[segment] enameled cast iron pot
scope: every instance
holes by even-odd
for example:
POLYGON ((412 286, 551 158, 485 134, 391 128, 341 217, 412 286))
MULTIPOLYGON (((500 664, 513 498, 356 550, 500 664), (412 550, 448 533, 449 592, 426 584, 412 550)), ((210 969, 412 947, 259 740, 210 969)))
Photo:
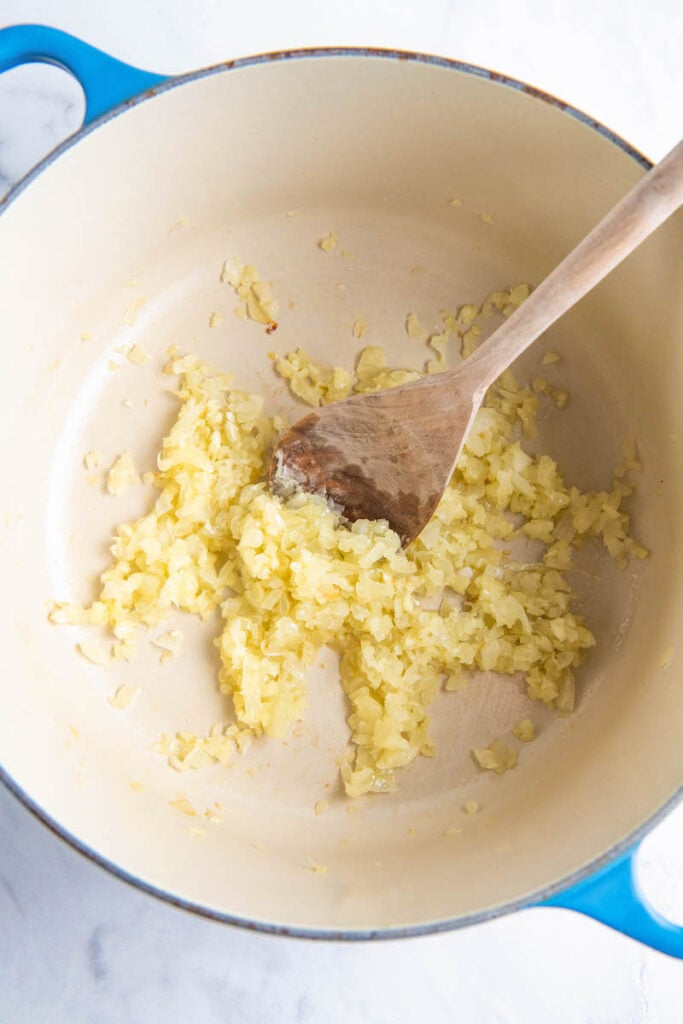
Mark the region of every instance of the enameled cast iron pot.
MULTIPOLYGON (((312 677, 310 714, 286 744, 262 744, 229 768, 177 775, 148 745, 163 732, 203 729, 227 712, 216 687, 211 625, 184 624, 186 653, 163 670, 153 650, 120 669, 98 669, 74 655, 74 632, 48 624, 45 604, 51 597, 89 598, 91 578, 107 564, 106 540, 119 521, 142 512, 149 497, 136 487, 116 501, 86 485, 82 452, 99 447, 108 459, 129 448, 140 465, 149 464, 175 408, 154 374, 169 343, 185 344, 272 397, 275 388, 266 351, 301 345, 322 358, 350 360, 356 346, 348 325, 361 313, 395 362, 412 358, 402 325, 409 310, 424 316, 520 281, 538 282, 647 169, 649 161, 586 115, 526 85, 471 65, 409 53, 333 50, 268 54, 169 79, 134 69, 59 31, 22 25, 0 31, 0 70, 41 59, 71 70, 86 92, 85 124, 0 202, 2 394, 0 572, 3 587, 0 758, 6 785, 51 828, 92 859, 149 892, 219 920, 277 932, 314 937, 379 938, 454 928, 537 904, 579 909, 672 955, 683 956, 683 933, 642 902, 633 877, 637 841, 677 800, 683 775, 683 709, 679 641, 683 588, 681 445, 683 441, 683 347, 680 343, 682 220, 675 217, 552 331, 548 342, 564 356, 563 377, 573 396, 567 412, 542 423, 541 443, 557 457, 565 478, 585 487, 608 486, 622 436, 636 433, 644 467, 632 508, 635 533, 652 551, 646 563, 621 573, 599 556, 577 585, 599 643, 581 674, 579 707, 569 719, 547 716, 539 740, 525 748, 518 768, 497 779, 476 772, 467 751, 504 731, 529 708, 516 683, 487 678, 437 700, 433 721, 440 755, 405 770, 396 794, 361 799, 352 815, 335 795, 336 759, 345 742, 344 708, 331 663, 312 677), (218 280, 219 265, 231 253, 239 253, 270 279, 283 309, 279 334, 272 338, 232 315, 234 296, 218 280), (222 821, 198 837, 173 802, 180 797, 201 811, 219 801, 222 821), (108 370, 116 347, 136 341, 155 353, 152 365, 108 370), (141 682, 141 696, 125 715, 115 713, 104 698, 123 680, 141 682), (327 255, 315 243, 333 228, 342 242, 327 255), (333 785, 327 814, 312 813, 327 781, 333 785), (208 315, 223 311, 224 327, 209 331, 208 315), (477 799, 482 811, 466 819, 460 807, 477 799), (125 311, 145 297, 133 326, 125 311), (464 832, 444 838, 454 821, 464 832)), ((541 360, 539 349, 525 360, 531 373, 541 360)))

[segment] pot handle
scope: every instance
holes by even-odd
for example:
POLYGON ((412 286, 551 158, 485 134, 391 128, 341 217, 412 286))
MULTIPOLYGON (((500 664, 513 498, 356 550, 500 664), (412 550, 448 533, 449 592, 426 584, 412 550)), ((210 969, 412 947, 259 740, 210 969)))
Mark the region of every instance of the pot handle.
POLYGON ((68 71, 76 78, 83 89, 86 101, 84 125, 88 124, 117 105, 144 91, 151 91, 168 77, 141 70, 119 61, 100 50, 67 33, 47 26, 24 24, 0 29, 0 73, 22 64, 37 62, 54 64, 68 71))
POLYGON ((679 959, 683 959, 683 928, 668 921, 650 906, 639 887, 636 869, 637 846, 592 875, 561 893, 537 905, 541 906, 565 908, 584 914, 654 949, 679 959))

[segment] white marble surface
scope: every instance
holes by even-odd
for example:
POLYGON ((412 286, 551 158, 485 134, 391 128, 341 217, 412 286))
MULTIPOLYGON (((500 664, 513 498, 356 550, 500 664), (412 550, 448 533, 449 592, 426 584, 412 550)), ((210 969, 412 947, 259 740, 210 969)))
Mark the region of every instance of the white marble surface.
MULTIPOLYGON (((270 1022, 393 1024, 450 1022, 588 1024, 673 1024, 682 1020, 683 966, 569 912, 535 910, 450 935, 367 946, 318 944, 253 935, 194 918, 136 892, 86 862, 41 827, 9 794, 0 790, 0 1021, 4 1024, 151 1024, 189 1020, 194 1024, 270 1022)), ((176 72, 261 50, 313 44, 366 44, 428 50, 483 64, 524 79, 565 98, 599 118, 653 158, 659 158, 679 137, 683 75, 680 51, 683 9, 675 0, 450 0, 254 0, 247 6, 228 0, 120 0, 114 5, 81 0, 0 0, 0 23, 38 21, 72 31, 125 60, 153 70, 176 72)), ((0 76, 0 193, 79 123, 83 107, 79 88, 60 71, 34 66, 0 76)), ((643 883, 660 909, 683 922, 683 807, 650 835, 641 854, 643 883)))

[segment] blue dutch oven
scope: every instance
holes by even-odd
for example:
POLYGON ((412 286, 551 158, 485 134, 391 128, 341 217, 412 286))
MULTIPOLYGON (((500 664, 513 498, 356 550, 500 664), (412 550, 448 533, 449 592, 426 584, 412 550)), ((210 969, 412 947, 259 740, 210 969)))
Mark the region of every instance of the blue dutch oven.
POLYGON ((276 291, 307 310, 295 327, 309 338, 327 336, 320 355, 336 358, 334 322, 351 313, 339 295, 356 291, 376 313, 434 300, 448 284, 457 302, 519 280, 538 280, 651 165, 636 150, 587 115, 522 83, 472 65, 408 52, 321 50, 267 54, 171 78, 133 68, 61 31, 26 24, 0 30, 0 71, 39 60, 73 73, 86 94, 84 126, 23 179, 0 204, 3 352, 11 353, 11 381, 2 398, 5 532, 0 554, 7 608, 1 636, 5 664, 0 749, 3 782, 56 834, 115 875, 163 899, 218 920, 292 935, 349 939, 397 937, 465 926, 532 905, 576 910, 674 957, 683 957, 683 930, 662 918, 641 895, 635 871, 639 841, 680 797, 683 702, 675 651, 683 599, 679 523, 683 504, 675 440, 683 436, 681 350, 675 331, 681 264, 681 220, 675 218, 558 327, 552 345, 565 354, 572 406, 554 443, 567 477, 599 482, 610 472, 620 428, 635 430, 645 465, 633 507, 633 526, 652 552, 641 570, 596 569, 584 598, 599 642, 583 669, 577 711, 567 719, 548 715, 540 737, 503 778, 481 777, 465 757, 476 735, 492 735, 526 707, 518 688, 492 680, 438 700, 438 757, 407 773, 394 794, 363 798, 351 815, 331 783, 328 813, 312 813, 324 781, 334 780, 344 715, 339 696, 319 686, 302 734, 229 769, 176 775, 148 746, 159 733, 221 713, 203 646, 167 674, 145 661, 143 695, 124 721, 104 701, 98 668, 77 661, 65 632, 45 622, 45 602, 101 567, 100 541, 135 505, 116 516, 71 467, 92 444, 128 447, 130 429, 156 437, 165 417, 150 398, 149 412, 117 412, 126 396, 151 385, 106 372, 116 345, 142 338, 152 351, 194 338, 204 354, 250 381, 267 365, 264 343, 241 321, 218 337, 205 330, 207 313, 228 294, 217 282, 221 259, 237 249, 266 269, 276 291), (348 239, 357 261, 323 263, 315 240, 332 228, 348 239), (176 807, 180 799, 199 811, 219 805, 205 834, 176 807), (417 293, 415 264, 429 265, 427 292, 417 293), (122 315, 138 295, 139 321, 122 315), (471 798, 482 806, 475 816, 460 811, 471 798))

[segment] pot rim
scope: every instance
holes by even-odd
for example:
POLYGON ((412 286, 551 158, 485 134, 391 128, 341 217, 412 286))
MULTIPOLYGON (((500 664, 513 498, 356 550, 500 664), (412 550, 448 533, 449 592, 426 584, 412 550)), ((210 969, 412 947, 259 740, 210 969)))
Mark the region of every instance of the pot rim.
MULTIPOLYGON (((630 850, 683 799, 683 784, 635 829, 609 849, 550 885, 502 904, 472 913, 421 924, 371 929, 340 929, 306 926, 291 926, 239 916, 181 897, 130 872, 94 849, 61 824, 33 799, 0 763, 0 781, 51 832, 94 864, 135 888, 164 902, 207 919, 263 933, 305 939, 356 941, 397 939, 446 932, 489 921, 507 914, 535 906, 578 884, 615 862, 630 850)), ((430 65, 456 71, 511 88, 554 107, 585 125, 619 148, 646 171, 653 166, 652 161, 619 135, 580 109, 516 78, 470 63, 451 58, 411 51, 370 47, 313 47, 269 52, 230 60, 169 78, 116 105, 66 139, 16 183, 0 201, 0 217, 35 179, 64 153, 93 131, 127 111, 159 94, 197 80, 251 66, 293 60, 337 57, 354 58, 368 57, 430 65)))

